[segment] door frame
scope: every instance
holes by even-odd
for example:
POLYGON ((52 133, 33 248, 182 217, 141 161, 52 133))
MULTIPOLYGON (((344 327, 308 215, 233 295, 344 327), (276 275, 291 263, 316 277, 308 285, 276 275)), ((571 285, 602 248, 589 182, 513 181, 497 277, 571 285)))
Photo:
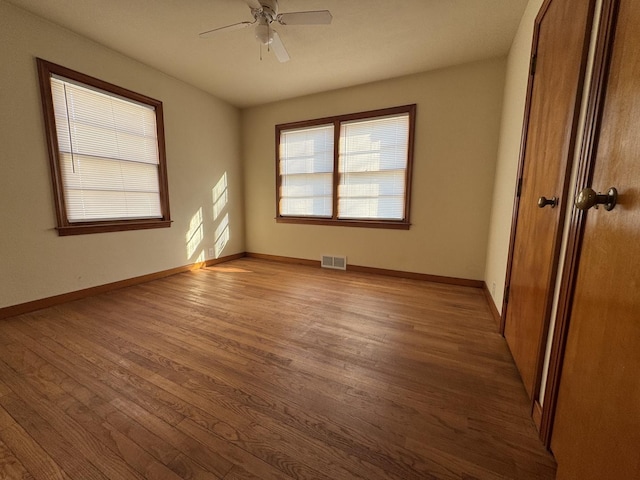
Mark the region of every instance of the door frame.
MULTIPOLYGON (((540 410, 539 435, 546 447, 550 447, 567 337, 570 323, 572 305, 584 231, 584 212, 574 207, 571 201, 571 214, 561 280, 555 326, 551 341, 550 357, 543 405, 541 407, 536 397, 534 403, 534 410, 540 410)), ((575 193, 591 184, 605 99, 619 7, 619 0, 603 0, 597 34, 591 83, 588 93, 584 124, 584 132, 577 165, 577 177, 575 183, 575 193)))
MULTIPOLYGON (((538 45, 540 37, 540 26, 553 0, 545 0, 541 6, 534 23, 523 124, 521 136, 518 166, 510 235, 509 248, 505 278, 503 299, 500 320, 500 334, 504 336, 509 297, 510 284, 513 267, 516 235, 520 205, 520 196, 525 163, 526 149, 530 124, 531 108, 535 78, 535 65, 538 52, 538 45)), ((576 148, 578 127, 583 94, 583 87, 588 59, 590 35, 586 32, 582 49, 582 55, 578 80, 579 85, 576 93, 568 153, 572 157, 567 160, 567 166, 562 183, 563 187, 560 198, 560 205, 566 208, 574 153, 576 148)), ((531 414, 540 432, 543 412, 538 401, 540 391, 544 359, 553 303, 553 295, 549 294, 545 310, 545 317, 543 321, 543 328, 537 353, 535 382, 531 400, 531 414)), ((554 239, 551 272, 548 288, 548 292, 552 293, 556 285, 559 268, 559 262, 564 223, 566 215, 560 214, 557 231, 554 239)), ((596 0, 589 0, 589 10, 587 20, 587 28, 593 24, 596 0)))

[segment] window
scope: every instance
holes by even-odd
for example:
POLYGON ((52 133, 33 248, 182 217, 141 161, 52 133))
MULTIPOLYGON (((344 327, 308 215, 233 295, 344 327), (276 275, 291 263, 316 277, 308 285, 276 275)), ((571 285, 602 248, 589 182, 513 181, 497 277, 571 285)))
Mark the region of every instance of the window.
POLYGON ((416 105, 400 107, 280 125, 276 125, 277 159, 277 221, 283 223, 303 223, 409 229, 410 187, 416 105))
POLYGON ((51 166, 59 235, 66 235, 152 228, 169 227, 170 221, 164 141, 163 115, 161 102, 57 65, 37 59, 51 166))

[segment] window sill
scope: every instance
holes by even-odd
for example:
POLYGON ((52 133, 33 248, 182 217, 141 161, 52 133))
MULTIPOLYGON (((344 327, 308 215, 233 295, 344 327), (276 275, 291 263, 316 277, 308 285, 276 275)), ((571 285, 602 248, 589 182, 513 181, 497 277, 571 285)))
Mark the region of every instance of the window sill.
POLYGON ((304 224, 313 225, 334 226, 353 227, 376 228, 404 230, 409 230, 411 225, 408 221, 378 220, 339 220, 327 218, 290 217, 276 217, 276 223, 293 224, 304 224))
POLYGON ((77 224, 73 224, 57 227, 58 235, 63 236, 100 233, 121 231, 138 230, 170 227, 172 222, 169 220, 152 219, 154 220, 134 220, 120 221, 96 222, 77 224))

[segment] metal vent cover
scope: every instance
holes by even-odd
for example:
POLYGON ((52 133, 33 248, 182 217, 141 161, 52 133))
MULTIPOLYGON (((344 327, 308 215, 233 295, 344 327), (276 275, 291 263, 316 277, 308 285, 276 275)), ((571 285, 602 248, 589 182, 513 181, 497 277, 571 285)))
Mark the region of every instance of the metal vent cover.
POLYGON ((346 256, 322 255, 321 260, 321 267, 326 268, 337 269, 342 270, 346 270, 347 262, 346 256))

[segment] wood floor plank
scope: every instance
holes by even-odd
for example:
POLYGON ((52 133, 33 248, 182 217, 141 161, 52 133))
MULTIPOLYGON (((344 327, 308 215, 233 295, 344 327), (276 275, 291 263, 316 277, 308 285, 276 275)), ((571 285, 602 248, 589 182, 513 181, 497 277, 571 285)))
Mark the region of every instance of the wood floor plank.
POLYGON ((45 421, 28 405, 14 395, 8 395, 0 398, 0 404, 7 412, 11 414, 14 418, 29 435, 34 438, 51 457, 55 458, 60 467, 73 478, 84 478, 88 480, 107 480, 108 478, 95 468, 92 463, 78 453, 74 447, 45 421))
MULTIPOLYGON (((457 448, 458 447, 457 444, 453 446, 457 448)), ((336 405, 337 408, 340 405, 336 405)), ((484 452, 480 452, 481 455, 484 452)), ((406 475, 406 471, 404 474, 406 475)), ((272 375, 270 376, 273 376, 273 372, 272 375)), ((358 408, 355 409, 358 410, 358 408)), ((378 447, 379 449, 379 444, 378 447)), ((317 394, 316 395, 317 397, 317 394)))
POLYGON ((28 472, 24 466, 15 456, 8 446, 0 440, 0 478, 18 480, 33 480, 33 476, 28 472))
MULTIPOLYGON (((248 406, 252 407, 250 413, 255 422, 263 424, 268 423, 271 417, 275 415, 279 422, 285 423, 293 425, 297 428, 301 427, 308 432, 306 433, 317 438, 318 430, 314 431, 304 425, 316 423, 316 419, 301 420, 292 418, 291 415, 285 415, 284 412, 302 410, 299 406, 292 408, 292 406, 275 402, 265 408, 266 403, 262 402, 254 402, 260 395, 264 395, 264 391, 259 392, 250 388, 251 398, 246 398, 244 402, 248 406), (276 414, 274 410, 282 413, 276 414), (262 410, 263 414, 259 414, 262 410)), ((360 437, 361 441, 367 442, 367 438, 360 435, 355 430, 351 430, 348 437, 344 436, 345 430, 344 426, 336 425, 332 432, 321 437, 323 442, 328 442, 328 444, 349 450, 353 449, 353 442, 347 440, 353 438, 360 437), (335 438, 341 438, 342 442, 336 442, 335 438)), ((212 379, 199 375, 197 371, 191 371, 188 378, 190 389, 205 394, 214 391, 207 388, 215 389, 221 386, 214 381, 208 382, 212 379), (195 379, 199 379, 201 383, 197 384, 195 379)), ((332 407, 322 406, 326 413, 324 421, 325 425, 332 422, 328 418, 332 415, 328 412, 333 410, 333 416, 336 417, 336 409, 353 408, 351 407, 335 401, 332 407)), ((369 457, 376 457, 375 451, 381 448, 381 443, 377 442, 370 450, 369 457)), ((410 478, 412 472, 401 469, 401 478, 410 478)), ((242 377, 240 372, 236 372, 235 375, 239 376, 245 383, 249 381, 256 381, 256 378, 246 378, 242 377)), ((175 365, 175 362, 162 361, 163 365, 175 365)), ((389 461, 383 462, 385 467, 389 469, 389 461)), ((286 397, 286 392, 284 389, 281 397, 286 397)), ((218 405, 218 408, 225 408, 227 405, 218 405)), ((320 394, 316 392, 313 395, 317 398, 320 394)), ((227 396, 232 396, 231 392, 227 391, 227 396)), ((384 435, 387 439, 390 433, 385 433, 384 435)), ((370 432, 373 429, 364 427, 370 432)), ((351 417, 347 421, 354 422, 351 417)), ((224 389, 220 391, 224 394, 224 389)), ((274 394, 273 389, 270 393, 274 394)))
POLYGON ((1 397, 10 393, 11 393, 11 391, 9 387, 0 379, 0 397, 1 397))
MULTIPOLYGON (((57 403, 65 408, 68 414, 108 445, 113 445, 112 449, 121 453, 125 460, 144 476, 148 476, 150 472, 156 472, 150 478, 172 478, 173 474, 152 459, 155 457, 166 465, 180 465, 180 462, 173 462, 183 452, 189 452, 195 460, 205 464, 209 470, 218 474, 220 479, 232 466, 213 451, 208 451, 191 439, 180 437, 179 441, 174 441, 175 435, 166 435, 162 438, 144 427, 149 421, 136 421, 143 417, 152 417, 154 425, 163 421, 155 415, 159 409, 151 409, 153 413, 143 408, 136 408, 135 418, 124 415, 113 405, 123 405, 124 400, 114 395, 108 405, 105 400, 92 398, 91 392, 71 378, 67 378, 60 383, 75 396, 79 397, 90 410, 89 413, 71 398, 63 399, 59 398, 57 403), (145 451, 141 451, 136 455, 131 455, 140 449, 137 444, 142 445, 145 451), (92 421, 86 417, 94 416, 96 418, 92 421)), ((96 366, 102 365, 98 359, 99 346, 95 344, 86 347, 76 343, 72 345, 78 353, 86 353, 90 350, 96 366)), ((192 478, 205 478, 213 476, 202 473, 201 468, 194 464, 187 471, 192 471, 192 478)), ((30 340, 12 332, 27 344, 30 340)), ((67 337, 74 338, 74 333, 68 333, 67 337)), ((129 378, 128 374, 122 373, 118 375, 129 378)), ((133 396, 134 400, 140 400, 141 396, 133 396)), ((111 368, 118 368, 118 364, 113 363, 111 368)), ((149 402, 144 401, 143 405, 148 408, 149 402)), ((169 408, 160 402, 159 407, 169 408)), ((171 424, 166 424, 167 429, 171 430, 171 424)), ((181 471, 186 471, 182 462, 181 471)), ((143 381, 139 378, 134 383, 143 381)), ((171 404, 177 407, 176 401, 171 404)), ((46 351, 40 353, 46 356, 46 351)), ((43 338, 42 343, 47 344, 43 338)), ((166 434, 167 430, 160 432, 166 434)), ((102 362, 108 361, 102 358, 102 362)), ((181 411, 186 410, 182 406, 181 411)))
POLYGON ((179 453, 175 451, 173 455, 165 453, 167 449, 163 444, 158 448, 156 439, 149 433, 145 432, 132 421, 122 426, 122 420, 114 421, 113 416, 120 416, 114 410, 105 405, 95 405, 90 409, 78 403, 73 398, 68 398, 64 404, 65 412, 79 424, 89 431, 113 452, 118 454, 137 472, 146 478, 160 478, 170 480, 176 480, 182 477, 170 466, 179 453), (102 413, 104 417, 94 412, 107 410, 111 413, 102 413), (118 427, 112 424, 119 423, 118 427), (136 433, 131 433, 133 429, 136 433))
POLYGON ((184 421, 176 426, 171 425, 154 416, 134 403, 123 399, 116 399, 111 403, 117 408, 136 420, 155 434, 164 438, 171 444, 182 451, 184 455, 222 478, 232 468, 232 463, 225 458, 223 450, 210 448, 208 444, 197 441, 197 438, 185 434, 179 427, 184 421))
MULTIPOLYGON (((0 405, 0 440, 11 452, 22 466, 36 479, 67 480, 71 479, 64 471, 23 427, 0 405)), ((15 466, 20 471, 19 464, 15 466)))
POLYGON ((339 480, 516 479, 552 479, 556 465, 538 440, 528 412, 528 400, 503 339, 497 332, 481 289, 351 272, 340 272, 245 258, 0 321, 0 421, 0 454, 4 446, 7 468, 22 469, 34 478, 186 478, 212 480, 256 480, 331 479, 339 480), (40 464, 23 458, 29 449, 45 454, 40 464), (4 439, 8 431, 22 440, 16 444, 4 439), (79 455, 69 460, 70 448, 78 448, 79 455))
MULTIPOLYGON (((39 354, 69 376, 83 384, 90 385, 105 399, 117 398, 123 395, 133 399, 171 424, 176 424, 185 417, 176 409, 168 406, 157 398, 167 392, 155 391, 150 395, 138 388, 138 382, 142 379, 129 376, 122 366, 108 362, 96 355, 90 348, 67 340, 70 335, 53 333, 48 336, 41 336, 36 333, 38 340, 30 339, 44 347, 39 354)), ((30 325, 31 329, 41 330, 46 327, 41 321, 30 325)), ((60 325, 55 321, 49 325, 49 331, 55 331, 60 325)), ((18 328, 24 327, 18 324, 18 328)))
MULTIPOLYGON (((32 384, 24 381, 24 377, 20 377, 2 362, 0 362, 0 373, 7 381, 17 396, 56 431, 65 437, 77 452, 98 468, 106 478, 123 478, 140 479, 145 478, 138 474, 120 457, 112 452, 76 422, 61 411, 55 402, 51 402, 44 396, 40 396, 32 384)), ((65 458, 56 461, 60 464, 65 458)))
MULTIPOLYGON (((234 466, 230 472, 226 475, 224 480, 263 480, 263 478, 255 475, 247 471, 243 467, 234 466)), ((286 477, 287 480, 292 477, 286 477)))
MULTIPOLYGON (((208 428, 212 429, 216 432, 220 430, 222 422, 221 421, 201 416, 194 418, 195 422, 201 424, 204 422, 208 428)), ((262 424, 269 423, 270 417, 266 415, 260 415, 254 410, 253 415, 256 420, 262 424)), ((192 376, 196 376, 203 379, 202 375, 196 375, 199 373, 194 371, 187 372, 185 369, 185 372, 192 376)), ((161 364, 166 366, 173 365, 175 368, 175 362, 162 361, 161 364)), ((217 405, 211 404, 218 410, 225 407, 224 405, 217 405)), ((166 374, 159 369, 156 371, 161 372, 161 376, 166 374)), ((237 416, 234 416, 234 423, 236 423, 237 416)), ((139 359, 135 363, 143 363, 139 359)), ((228 410, 225 416, 229 416, 228 410)), ((185 374, 185 380, 188 378, 185 374)), ((272 415, 273 415, 273 412, 268 412, 272 415)), ((191 396, 192 401, 195 400, 191 396)))
MULTIPOLYGON (((23 350, 24 356, 14 358, 14 368, 24 374, 29 374, 32 381, 34 371, 41 375, 44 370, 50 377, 56 373, 56 383, 47 385, 47 398, 65 411, 66 414, 114 452, 121 454, 128 465, 145 477, 168 479, 174 480, 182 477, 177 475, 136 444, 141 443, 161 461, 168 463, 180 453, 176 450, 172 450, 162 441, 140 427, 134 422, 120 414, 113 408, 109 409, 107 405, 86 388, 76 383, 60 371, 56 372, 50 365, 48 370, 40 366, 45 362, 27 350, 23 350), (90 406, 91 410, 64 392, 70 388, 73 394, 82 393, 80 397, 90 406), (103 412, 99 418, 94 412, 103 412), (107 406, 107 413, 102 407, 107 406)), ((91 478, 87 475, 78 475, 78 478, 91 478)), ((51 438, 56 434, 49 434, 49 438, 51 438)))

